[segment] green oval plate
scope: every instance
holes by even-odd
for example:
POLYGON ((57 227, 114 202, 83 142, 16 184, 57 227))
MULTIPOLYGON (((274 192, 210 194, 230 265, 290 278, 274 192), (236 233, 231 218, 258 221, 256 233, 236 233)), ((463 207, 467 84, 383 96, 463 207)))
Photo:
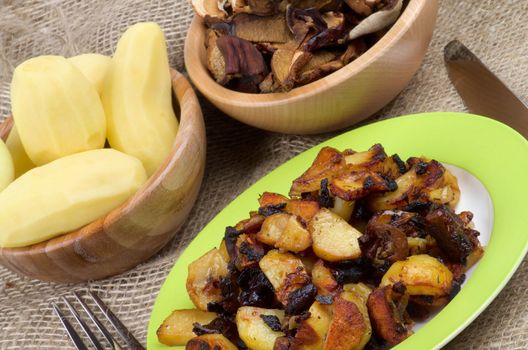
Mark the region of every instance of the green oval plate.
POLYGON ((265 191, 287 193, 293 179, 300 175, 312 162, 321 147, 330 146, 340 149, 352 148, 358 150, 365 150, 376 143, 382 143, 387 152, 397 153, 404 159, 410 156, 424 155, 464 169, 478 178, 488 191, 493 202, 494 220, 491 238, 483 258, 456 298, 412 336, 395 348, 399 350, 410 349, 435 349, 444 345, 460 332, 484 310, 507 283, 521 262, 528 249, 528 216, 526 212, 528 161, 528 141, 511 128, 491 119, 462 113, 426 113, 390 119, 363 127, 343 134, 319 145, 290 160, 257 182, 238 197, 223 210, 209 223, 180 256, 161 289, 154 306, 149 325, 147 343, 150 350, 170 348, 157 342, 156 331, 162 322, 173 310, 193 307, 185 288, 188 264, 218 244, 223 236, 225 227, 247 217, 249 210, 256 209, 259 194, 265 191))

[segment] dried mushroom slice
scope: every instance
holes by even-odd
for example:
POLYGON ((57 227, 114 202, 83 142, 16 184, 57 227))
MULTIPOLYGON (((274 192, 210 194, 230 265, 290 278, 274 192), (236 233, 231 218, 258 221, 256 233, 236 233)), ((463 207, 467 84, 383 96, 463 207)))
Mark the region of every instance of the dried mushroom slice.
POLYGON ((403 0, 398 0, 393 7, 387 6, 381 10, 370 15, 362 21, 348 33, 348 40, 352 40, 367 34, 375 33, 387 27, 395 22, 398 18, 401 12, 403 4, 403 0))
POLYGON ((332 52, 326 51, 319 51, 310 56, 311 58, 307 64, 303 65, 299 71, 295 76, 295 82, 299 85, 304 85, 319 79, 339 69, 344 66, 339 59, 336 59, 336 54, 332 52))
POLYGON ((226 75, 225 68, 225 62, 224 57, 220 51, 217 45, 218 34, 212 30, 208 30, 207 35, 207 62, 209 70, 215 79, 218 83, 223 85, 229 81, 229 77, 226 75))
POLYGON ((367 51, 367 46, 365 42, 362 38, 358 38, 348 43, 348 45, 346 51, 341 55, 340 59, 343 63, 345 65, 353 61, 367 51))
POLYGON ((225 61, 225 74, 231 76, 246 78, 250 81, 257 85, 265 78, 268 73, 268 70, 263 58, 262 54, 258 51, 254 45, 247 41, 233 36, 221 36, 215 41, 225 61))
POLYGON ((192 0, 192 5, 195 11, 200 17, 204 18, 208 17, 219 18, 227 18, 228 14, 225 8, 227 0, 192 0))
POLYGON ((302 9, 308 9, 312 8, 323 11, 334 11, 340 9, 342 1, 340 0, 291 0, 292 6, 302 9))
POLYGON ((312 52, 328 46, 341 45, 345 43, 347 39, 348 26, 345 17, 342 13, 334 12, 328 12, 323 18, 327 27, 327 28, 309 39, 303 46, 304 50, 312 52))
POLYGON ((234 25, 234 34, 239 38, 255 43, 263 42, 270 43, 286 43, 290 41, 292 37, 287 25, 285 16, 281 14, 274 16, 270 16, 264 17, 242 13, 235 16, 232 21, 234 25))
POLYGON ((303 51, 286 48, 284 49, 278 49, 273 55, 271 62, 271 66, 275 80, 279 85, 282 91, 290 91, 294 86, 297 73, 306 63, 311 58, 311 54, 303 51))
POLYGON ((288 6, 286 12, 286 18, 287 24, 297 43, 302 43, 305 39, 310 31, 314 32, 312 36, 325 30, 328 28, 327 24, 317 9, 313 8, 304 9, 288 6))

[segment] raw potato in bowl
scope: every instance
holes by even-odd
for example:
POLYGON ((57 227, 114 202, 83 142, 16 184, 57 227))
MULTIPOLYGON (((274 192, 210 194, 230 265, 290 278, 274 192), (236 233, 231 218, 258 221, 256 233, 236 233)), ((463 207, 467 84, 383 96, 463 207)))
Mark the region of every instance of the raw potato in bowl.
POLYGON ((268 350, 309 349, 317 350, 386 348, 396 345, 412 335, 414 322, 428 317, 446 305, 459 291, 467 270, 481 258, 484 252, 478 238, 479 233, 472 228, 471 212, 454 213, 454 209, 461 195, 456 177, 439 162, 423 157, 411 157, 404 163, 397 154, 389 156, 379 143, 365 152, 341 151, 328 147, 322 148, 310 168, 292 182, 289 198, 280 194, 265 192, 260 195, 258 210, 250 211, 250 217, 226 229, 222 242, 214 249, 188 266, 187 290, 199 312, 215 312, 214 320, 202 323, 174 313, 162 323, 157 332, 159 342, 169 345, 185 345, 187 349, 193 349, 196 342, 216 349, 245 349, 268 350), (188 341, 175 325, 191 330, 196 336, 188 341), (293 230, 298 240, 291 240, 293 230), (169 337, 180 341, 164 341, 169 337))
MULTIPOLYGON (((206 144, 203 117, 196 95, 185 77, 169 67, 165 40, 162 30, 154 23, 138 23, 128 30, 118 44, 127 48, 113 58, 95 54, 85 54, 67 59, 57 58, 65 70, 72 73, 91 93, 86 95, 103 105, 103 128, 96 129, 96 135, 103 134, 103 141, 96 150, 82 149, 67 157, 81 157, 84 152, 95 152, 92 161, 65 169, 67 159, 63 157, 42 165, 33 162, 25 145, 30 142, 16 121, 21 114, 6 118, 0 127, 0 137, 5 140, 13 159, 16 178, 0 196, 17 205, 11 206, 0 198, 2 207, 9 207, 12 217, 2 216, 0 224, 8 238, 0 240, 0 264, 17 273, 31 278, 58 283, 73 283, 104 278, 124 272, 151 257, 176 235, 196 200, 204 173, 206 144), (133 166, 122 167, 123 162, 102 158, 109 152, 128 159, 133 166), (127 147, 117 150, 120 145, 109 139, 108 130, 122 139, 128 137, 127 147), (134 148, 145 147, 149 150, 140 156, 131 153, 134 148), (110 119, 105 111, 111 104, 113 127, 106 127, 110 119), (131 182, 135 185, 121 192, 131 182), (32 205, 33 211, 22 207, 32 205), (133 77, 123 76, 128 71, 133 77), (59 166, 52 166, 57 161, 59 166)), ((66 128, 70 122, 81 129, 90 122, 83 113, 71 116, 67 124, 61 117, 77 104, 78 91, 73 89, 60 98, 47 101, 41 97, 48 93, 47 89, 65 89, 61 84, 28 90, 19 96, 42 100, 41 104, 48 102, 54 118, 66 128)), ((31 132, 37 133, 42 129, 54 136, 39 146, 50 149, 50 144, 58 145, 67 144, 75 132, 53 132, 54 125, 41 125, 34 114, 21 117, 28 124, 38 125, 31 132)), ((64 83, 68 78, 53 77, 54 81, 64 83)), ((46 66, 37 65, 32 68, 46 71, 46 66)), ((26 75, 26 83, 34 80, 26 75)))

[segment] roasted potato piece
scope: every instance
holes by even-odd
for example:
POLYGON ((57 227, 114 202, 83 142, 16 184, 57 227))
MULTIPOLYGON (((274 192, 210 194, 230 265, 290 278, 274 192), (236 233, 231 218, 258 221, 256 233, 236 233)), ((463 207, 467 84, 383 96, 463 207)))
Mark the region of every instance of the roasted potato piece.
POLYGON ((260 260, 259 265, 262 271, 266 276, 274 288, 277 298, 284 306, 288 305, 290 294, 310 283, 310 277, 307 273, 300 259, 292 254, 286 253, 281 253, 276 250, 271 250, 260 260))
POLYGON ((330 187, 332 194, 347 201, 353 201, 367 196, 374 193, 390 192, 396 190, 397 187, 395 181, 388 177, 367 171, 343 171, 331 180, 330 187))
POLYGON ((334 200, 334 204, 332 208, 330 210, 336 214, 340 216, 346 221, 348 222, 351 218, 355 205, 355 201, 346 201, 342 198, 336 197, 334 200))
POLYGON ((228 275, 228 265, 221 254, 218 249, 214 248, 188 266, 188 275, 186 285, 187 291, 194 305, 200 310, 207 311, 207 303, 220 301, 222 297, 219 285, 219 281, 228 275))
MULTIPOLYGON (((350 287, 348 291, 344 291, 334 299, 333 308, 333 315, 324 344, 323 350, 361 350, 370 339, 372 332, 366 304, 368 298, 361 292, 357 293, 355 288, 350 287)), ((356 289, 369 288, 364 285, 356 289)))
POLYGON ((397 292, 393 286, 386 286, 388 287, 375 289, 370 294, 367 301, 367 305, 370 319, 373 328, 378 336, 385 340, 389 345, 396 345, 412 335, 411 325, 406 322, 405 311, 408 301, 408 296, 402 293, 397 292))
POLYGON ((428 161, 425 159, 412 158, 408 161, 413 167, 406 173, 395 180, 398 187, 396 191, 379 195, 373 196, 369 202, 369 206, 372 211, 377 211, 397 209, 404 210, 412 210, 431 203, 446 204, 453 208, 455 207, 459 200, 460 192, 456 177, 454 176, 438 162, 434 160, 428 161))
POLYGON ((261 229, 256 235, 256 237, 259 241, 271 246, 275 246, 281 235, 284 230, 288 224, 291 215, 284 213, 278 213, 270 216, 265 219, 262 225, 261 229))
POLYGON ((380 144, 376 144, 369 149, 368 151, 351 154, 345 156, 346 170, 347 172, 360 171, 366 171, 383 175, 394 179, 401 175, 399 164, 394 159, 398 156, 388 157, 382 145, 380 144))
POLYGON ((289 348, 291 350, 322 350, 324 343, 332 318, 331 309, 331 305, 323 305, 316 300, 309 309, 310 316, 299 325, 297 332, 289 348))
POLYGON ((157 330, 157 336, 160 343, 171 346, 183 346, 191 339, 197 335, 193 331, 193 323, 208 324, 216 318, 216 314, 212 312, 207 312, 194 309, 190 310, 174 310, 171 315, 167 317, 157 330))
POLYGON ((256 214, 254 214, 248 219, 243 220, 238 223, 235 225, 235 229, 243 233, 252 234, 252 233, 256 233, 260 230, 263 223, 265 219, 265 216, 256 214))
POLYGON ((415 255, 426 254, 432 250, 436 246, 436 242, 434 238, 428 235, 424 238, 414 237, 407 237, 407 241, 409 249, 409 255, 415 255))
POLYGON ((291 188, 289 194, 292 197, 300 197, 302 193, 314 192, 319 190, 321 181, 326 178, 330 178, 345 165, 345 160, 343 154, 334 148, 328 147, 323 147, 320 151, 316 158, 309 169, 305 173, 295 180, 294 180, 291 188))
POLYGON ((315 214, 319 211, 320 207, 318 203, 314 201, 298 200, 289 200, 285 208, 285 212, 299 217, 302 222, 306 224, 310 221, 315 214))
POLYGON ((253 350, 273 350, 276 338, 286 335, 281 331, 280 326, 284 317, 284 311, 273 309, 266 309, 254 307, 244 306, 238 309, 236 316, 236 321, 238 332, 240 337, 249 348, 253 350))
POLYGON ((298 253, 307 249, 310 247, 312 242, 310 233, 300 224, 296 216, 291 215, 285 227, 275 245, 276 248, 293 252, 298 253))
POLYGON ((287 201, 288 203, 288 198, 280 194, 269 192, 265 192, 260 196, 259 201, 260 208, 263 208, 269 206, 286 205, 287 201))
POLYGON ((318 260, 314 266, 311 273, 312 277, 312 283, 316 286, 319 295, 327 295, 333 293, 339 286, 333 275, 331 270, 325 266, 323 260, 318 260))
POLYGON ((226 244, 225 239, 223 239, 218 249, 220 254, 226 262, 227 263, 229 263, 230 259, 226 244))
POLYGON ((449 269, 437 259, 428 255, 415 255, 409 257, 404 261, 395 262, 384 275, 381 282, 380 287, 390 286, 397 284, 403 284, 406 289, 406 293, 410 295, 425 295, 437 298, 448 295, 451 289, 453 281, 453 275, 449 269))
POLYGON ((206 349, 223 350, 237 350, 237 347, 221 334, 206 334, 196 337, 192 338, 187 344, 185 348, 187 350, 202 350, 206 349))
POLYGON ((357 259, 361 256, 361 252, 358 240, 362 234, 343 219, 326 208, 322 208, 312 219, 309 223, 308 228, 312 236, 314 253, 319 257, 325 260, 332 262, 357 259))

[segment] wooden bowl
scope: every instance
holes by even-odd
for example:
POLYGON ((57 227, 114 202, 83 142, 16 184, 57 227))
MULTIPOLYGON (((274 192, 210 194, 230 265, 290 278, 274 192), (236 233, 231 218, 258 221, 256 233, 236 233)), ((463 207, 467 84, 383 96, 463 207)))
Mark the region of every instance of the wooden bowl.
MULTIPOLYGON (((78 230, 32 246, 17 248, 0 248, 0 264, 19 274, 45 281, 62 282, 75 282, 105 278, 126 271, 155 254, 174 236, 187 217, 198 195, 205 168, 206 142, 204 121, 198 100, 189 82, 178 72, 172 71, 172 86, 179 107, 180 125, 172 150, 162 166, 154 173, 137 193, 123 204, 103 217, 78 230)), ((13 124, 12 118, 8 118, 0 127, 0 137, 6 138, 13 124)))
POLYGON ((286 93, 258 94, 242 93, 227 89, 215 82, 208 71, 206 63, 206 52, 204 44, 205 30, 202 19, 197 16, 193 20, 186 39, 184 52, 186 68, 190 78, 196 87, 218 108, 235 119, 258 128, 276 132, 296 134, 313 134, 331 131, 347 127, 372 115, 393 99, 406 85, 418 69, 429 46, 436 20, 438 8, 438 0, 410 0, 406 8, 398 20, 383 38, 359 58, 338 71, 319 80, 286 93))

